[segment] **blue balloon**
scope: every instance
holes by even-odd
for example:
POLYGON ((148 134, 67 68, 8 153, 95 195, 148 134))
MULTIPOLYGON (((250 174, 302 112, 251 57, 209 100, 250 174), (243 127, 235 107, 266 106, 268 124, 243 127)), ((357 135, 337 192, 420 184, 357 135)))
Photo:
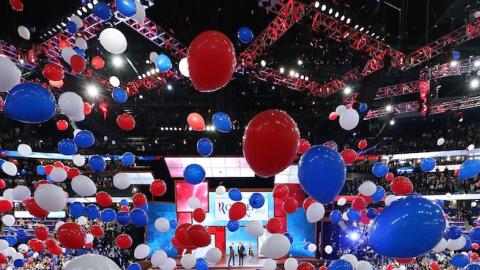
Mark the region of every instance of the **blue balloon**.
POLYGON ((338 224, 342 219, 342 215, 341 211, 337 210, 333 210, 332 212, 331 210, 330 216, 331 222, 334 224, 338 224))
POLYGON ((376 162, 372 168, 372 173, 377 177, 383 177, 388 173, 389 169, 387 165, 381 162, 376 162))
POLYGON ((369 237, 369 244, 375 252, 381 255, 393 258, 407 258, 419 256, 431 250, 441 239, 446 226, 446 222, 443 211, 439 206, 427 199, 417 195, 412 195, 394 201, 381 212, 374 221, 369 237))
POLYGON ((131 222, 138 227, 144 227, 146 226, 148 222, 148 218, 147 213, 143 210, 138 208, 134 208, 130 213, 131 222))
POLYGON ((37 174, 42 176, 46 175, 45 168, 44 166, 40 165, 39 164, 36 168, 36 172, 37 174))
POLYGON ((160 72, 165 72, 171 69, 172 65, 170 58, 167 55, 163 54, 159 54, 155 60, 155 64, 157 68, 158 68, 160 72))
POLYGON ((236 201, 241 201, 242 199, 242 195, 239 189, 235 188, 233 188, 229 190, 228 195, 231 200, 236 201))
POLYGON ((197 143, 197 151, 201 156, 206 157, 210 156, 213 152, 213 142, 208 138, 201 138, 197 143))
POLYGON ((62 139, 58 144, 57 149, 60 154, 67 155, 72 155, 76 154, 78 150, 77 146, 73 140, 69 139, 62 139))
POLYGON ((227 223, 227 227, 230 232, 234 232, 238 230, 239 228, 239 222, 235 220, 231 220, 227 223))
POLYGON ((440 206, 442 209, 444 206, 444 201, 439 199, 438 199, 434 201, 435 203, 436 204, 440 206))
POLYGON ((0 168, 2 166, 5 161, 4 159, 0 159, 0 168))
POLYGON ((18 242, 17 238, 14 236, 8 236, 6 237, 5 238, 5 239, 8 243, 10 247, 15 246, 18 242))
POLYGON ((87 130, 81 130, 75 135, 74 140, 75 143, 78 147, 83 148, 88 148, 94 145, 95 143, 95 138, 92 132, 91 132, 87 130))
POLYGON ((16 268, 20 268, 21 267, 25 264, 25 260, 23 259, 17 259, 14 261, 14 265, 16 268))
POLYGON ((284 234, 284 236, 286 236, 289 240, 292 245, 294 238, 293 240, 293 236, 288 232, 286 232, 282 234, 284 234))
POLYGON ((7 231, 8 231, 9 234, 14 234, 16 231, 17 230, 13 227, 9 227, 7 231))
POLYGON ((345 164, 340 154, 332 149, 325 146, 318 145, 312 147, 305 153, 302 156, 299 163, 298 174, 299 181, 304 191, 315 200, 322 203, 328 203, 332 202, 342 189, 346 178, 346 169, 345 164))
POLYGON ((127 270, 142 270, 142 268, 139 263, 131 263, 127 268, 127 270))
POLYGON ((91 170, 96 173, 99 173, 104 171, 106 166, 105 160, 100 156, 98 155, 94 155, 89 158, 88 163, 91 170))
POLYGON ((208 265, 206 261, 202 258, 198 258, 196 261, 195 268, 197 270, 208 270, 208 265))
POLYGON ((367 111, 368 107, 369 106, 365 103, 361 103, 359 107, 359 111, 363 113, 363 112, 367 111))
POLYGON ((449 239, 457 239, 461 237, 462 235, 462 231, 460 227, 456 226, 451 226, 447 231, 447 235, 449 239))
POLYGON ((123 199, 120 201, 120 205, 123 206, 128 206, 129 205, 129 201, 127 199, 123 199))
POLYGON ((233 127, 231 121, 229 117, 226 113, 222 112, 218 112, 214 114, 212 118, 213 125, 216 127, 214 128, 220 132, 227 133, 231 131, 233 127))
POLYGON ((77 55, 81 56, 82 58, 86 58, 86 54, 85 51, 77 47, 73 47, 73 48, 77 55))
POLYGON ((67 31, 72 34, 74 34, 78 32, 78 28, 75 22, 71 21, 69 21, 68 23, 67 21, 66 27, 67 31))
POLYGON ((112 92, 112 99, 116 102, 121 104, 125 103, 128 99, 128 94, 124 89, 120 87, 116 87, 112 92))
POLYGON ((469 257, 467 255, 460 253, 453 255, 450 260, 450 262, 453 266, 457 267, 462 268, 466 266, 470 263, 469 257))
POLYGON ((12 88, 12 89, 8 94, 5 101, 4 109, 4 113, 10 118, 21 122, 35 124, 46 122, 54 116, 56 109, 56 103, 55 98, 52 93, 40 85, 35 83, 20 83, 12 88))
POLYGON ((120 225, 125 226, 131 223, 131 220, 129 212, 123 211, 119 211, 117 215, 117 221, 120 225))
POLYGON ((463 248, 462 249, 462 250, 467 251, 471 250, 472 248, 471 246, 473 242, 472 242, 471 238, 467 235, 465 235, 466 242, 463 248))
POLYGON ((80 202, 74 202, 70 204, 69 208, 69 212, 72 218, 76 219, 80 217, 80 216, 84 216, 86 213, 86 209, 84 204, 80 202))
POLYGON ((23 240, 25 239, 27 235, 26 236, 26 231, 23 229, 19 229, 17 232, 17 237, 19 240, 23 240))
POLYGON ((349 219, 349 220, 353 221, 357 221, 361 219, 361 215, 360 212, 357 211, 352 208, 349 208, 347 212, 347 216, 349 219))
POLYGON ((178 225, 177 221, 175 219, 171 219, 169 220, 170 228, 172 229, 176 229, 178 225))
POLYGON ((27 171, 24 169, 23 168, 20 172, 20 175, 24 176, 25 174, 26 176, 27 171))
POLYGON ((104 222, 112 222, 116 220, 117 219, 117 215, 115 211, 112 209, 111 209, 107 208, 109 209, 104 209, 101 213, 101 220, 104 222))
POLYGON ((338 145, 333 141, 328 141, 324 143, 323 146, 327 147, 333 150, 338 152, 338 145))
POLYGON ((328 267, 328 270, 353 270, 352 264, 347 261, 342 259, 340 259, 332 261, 328 267))
POLYGON ((252 31, 250 28, 246 27, 242 27, 238 30, 237 35, 239 39, 242 43, 249 43, 252 41, 253 41, 254 36, 252 31))
POLYGON ((373 219, 377 216, 377 212, 376 209, 372 208, 370 208, 367 210, 367 214, 366 214, 369 219, 373 219))
POLYGON ((424 172, 428 172, 432 171, 435 167, 436 166, 436 162, 435 159, 431 158, 423 158, 420 165, 422 171, 424 172))
POLYGON ((470 264, 464 269, 469 270, 480 270, 480 264, 476 263, 472 263, 470 264))
POLYGON ((95 15, 101 19, 104 20, 109 20, 112 16, 112 11, 109 4, 100 1, 94 6, 93 11, 94 15, 95 15))
POLYGON ((452 58, 455 60, 459 60, 461 55, 461 53, 459 51, 455 50, 453 51, 452 52, 452 58))
POLYGON ((88 219, 90 220, 94 220, 98 218, 100 218, 100 211, 99 207, 95 204, 91 204, 87 206, 85 211, 88 219))
POLYGON ((257 209, 262 207, 265 203, 265 199, 263 195, 260 193, 256 192, 252 194, 249 199, 249 204, 250 204, 252 208, 257 209))
POLYGON ((135 155, 133 153, 129 152, 125 152, 122 156, 121 161, 122 161, 122 165, 126 167, 129 166, 133 165, 135 161, 135 155))
POLYGON ((134 0, 117 0, 115 1, 115 5, 116 7, 118 12, 127 17, 131 17, 135 15, 137 10, 136 5, 134 0))
POLYGON ((374 202, 378 202, 382 200, 385 195, 385 191, 383 187, 377 185, 375 193, 371 196, 372 201, 374 202))
POLYGON ((480 159, 469 159, 465 161, 464 161, 461 166, 459 170, 459 172, 458 179, 463 181, 476 176, 480 171, 480 159))
POLYGON ((183 174, 185 180, 189 183, 193 185, 195 185, 201 183, 205 178, 206 173, 204 169, 201 165, 195 164, 191 164, 186 167, 185 168, 183 174))

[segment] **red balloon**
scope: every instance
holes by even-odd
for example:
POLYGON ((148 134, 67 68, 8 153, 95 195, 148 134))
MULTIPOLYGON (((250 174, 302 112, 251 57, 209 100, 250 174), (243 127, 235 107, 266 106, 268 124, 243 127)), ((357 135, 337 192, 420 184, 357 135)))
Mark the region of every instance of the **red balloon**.
POLYGON ((71 180, 75 177, 79 175, 80 175, 80 170, 77 168, 69 168, 67 171, 67 178, 71 180))
POLYGON ((187 246, 193 245, 192 244, 190 241, 188 234, 188 230, 192 225, 188 223, 182 223, 184 224, 181 224, 176 228, 175 235, 176 240, 182 245, 187 246))
POLYGON ((0 202, 0 211, 1 213, 5 213, 9 212, 13 209, 14 205, 13 205, 12 201, 5 199, 1 199, 0 202))
POLYGON ((53 166, 59 168, 64 168, 65 165, 60 161, 55 161, 57 162, 54 162, 53 166))
POLYGON ((196 113, 190 113, 187 118, 187 122, 190 128, 195 131, 204 131, 205 129, 205 122, 203 118, 200 114, 196 113))
POLYGON ((9 2, 11 7, 13 10, 18 12, 23 11, 24 7, 24 5, 22 1, 20 0, 10 0, 9 2))
POLYGON ((201 208, 198 208, 193 211, 192 216, 195 221, 200 223, 204 221, 206 217, 205 211, 201 208))
POLYGON ((315 200, 311 197, 309 197, 305 199, 303 203, 303 206, 304 210, 307 210, 309 206, 315 202, 315 200))
POLYGON ((360 212, 361 216, 361 220, 360 218, 361 223, 365 224, 369 224, 370 220, 367 215, 366 210, 363 210, 360 212))
POLYGON ((360 140, 358 144, 358 148, 361 150, 365 149, 367 146, 367 141, 363 139, 361 140, 360 140))
POLYGON ((96 69, 103 69, 105 65, 105 62, 103 58, 99 56, 94 56, 91 61, 92 67, 94 67, 96 69))
POLYGON ((58 256, 63 253, 62 249, 58 246, 54 246, 54 247, 48 249, 48 250, 51 255, 58 256))
POLYGON ((63 120, 58 120, 56 124, 58 130, 60 131, 64 131, 68 129, 68 125, 69 126, 67 121, 63 120))
POLYGON ((283 111, 275 110, 266 110, 256 115, 249 123, 245 131, 243 139, 243 151, 245 159, 253 171, 260 177, 268 177, 273 176, 287 168, 295 159, 299 144, 300 136, 297 125, 291 117, 283 111))
POLYGON ((231 79, 236 66, 235 50, 231 41, 222 33, 215 31, 205 31, 194 38, 190 45, 187 56, 189 69, 190 78, 195 88, 201 92, 209 92, 217 90, 225 86, 231 79))
POLYGON ((128 249, 132 246, 133 242, 132 238, 129 235, 125 234, 121 234, 116 237, 115 242, 118 247, 122 249, 128 249))
POLYGON ((84 102, 83 112, 86 116, 90 114, 91 113, 92 107, 88 102, 84 102))
POLYGON ((92 235, 98 238, 102 238, 104 235, 104 230, 101 226, 97 225, 95 225, 91 227, 90 231, 92 235))
POLYGON ((2 190, 6 188, 6 181, 5 183, 4 179, 0 179, 0 190, 2 190))
POLYGON ((59 88, 59 89, 63 87, 64 83, 64 81, 63 80, 57 81, 51 81, 50 79, 49 83, 52 87, 59 88))
POLYGON ((307 262, 302 262, 297 266, 297 270, 315 270, 315 268, 311 263, 307 262))
POLYGON ((117 125, 123 130, 126 131, 130 131, 134 129, 135 127, 135 119, 130 115, 125 113, 120 115, 119 115, 116 120, 117 125))
POLYGON ((78 55, 73 55, 70 60, 71 68, 72 66, 72 71, 76 73, 80 73, 84 71, 86 67, 86 63, 84 58, 78 55))
POLYGON ((209 245, 211 241, 210 234, 210 233, 206 228, 201 225, 195 224, 197 225, 193 225, 188 229, 187 233, 191 243, 195 246, 198 247, 205 247, 209 245))
POLYGON ((39 226, 35 228, 34 232, 34 236, 38 239, 43 241, 47 239, 49 235, 49 229, 44 226, 39 226))
POLYGON ((276 217, 269 219, 266 226, 268 232, 272 233, 273 234, 277 233, 281 233, 283 228, 282 224, 279 218, 274 218, 276 217))
POLYGON ((386 181, 390 182, 391 181, 394 179, 394 174, 392 173, 387 173, 387 175, 385 177, 386 181))
POLYGON ((310 144, 306 139, 301 139, 299 143, 299 147, 298 152, 301 154, 303 154, 310 149, 311 145, 310 144))
POLYGON ((365 208, 367 204, 366 200, 363 198, 358 196, 354 198, 352 202, 352 208, 357 211, 361 211, 361 210, 365 209, 365 208))
POLYGON ((163 180, 159 179, 157 179, 153 181, 150 186, 150 191, 153 196, 155 196, 159 197, 165 194, 167 189, 166 184, 163 180))
POLYGON ((62 66, 56 64, 50 63, 49 63, 45 65, 43 69, 42 74, 46 79, 53 81, 60 81, 63 79, 64 75, 64 71, 62 67, 62 66))
POLYGON ((85 242, 84 248, 92 248, 93 246, 93 240, 92 242, 86 243, 85 242))
POLYGON ((328 118, 330 119, 328 120, 334 121, 336 120, 338 116, 336 112, 332 112, 330 113, 328 118))
POLYGON ((15 165, 18 165, 18 159, 17 161, 16 159, 12 161, 15 165))
POLYGON ((145 205, 147 203, 147 199, 145 195, 142 193, 137 193, 133 196, 132 200, 134 205, 138 207, 141 206, 145 205))
POLYGON ((44 252, 45 248, 44 243, 40 240, 35 238, 28 240, 28 243, 27 243, 31 250, 33 250, 35 252, 40 252, 38 253, 44 252))
POLYGON ((273 190, 273 194, 274 198, 281 199, 282 199, 286 198, 289 194, 289 189, 288 185, 284 184, 279 184, 275 186, 273 190))
POLYGON ((432 261, 430 264, 430 268, 433 270, 438 270, 439 268, 439 266, 437 262, 436 261, 432 261))
POLYGON ((360 193, 356 196, 359 197, 363 198, 366 202, 367 205, 372 202, 372 198, 370 196, 366 196, 362 194, 361 195, 360 193))
POLYGON ((329 269, 325 266, 321 266, 321 268, 320 266, 318 270, 325 270, 329 269))
POLYGON ((394 260, 400 264, 407 264, 412 262, 416 259, 414 258, 397 258, 394 260))
POLYGON ((80 225, 72 222, 68 222, 60 226, 57 231, 57 237, 59 241, 64 247, 72 249, 78 249, 82 248, 85 244, 86 233, 80 225))
POLYGON ((410 180, 406 177, 402 176, 397 176, 392 182, 390 186, 392 192, 396 195, 407 195, 413 192, 413 185, 410 180))
POLYGON ((478 260, 479 259, 479 255, 475 252, 473 252, 470 256, 470 258, 474 261, 478 260))
POLYGON ((129 212, 130 210, 128 206, 121 206, 120 209, 120 211, 129 212))
POLYGON ((396 267, 394 265, 390 264, 388 264, 386 268, 386 270, 392 270, 396 267))
POLYGON ((240 202, 236 202, 230 207, 229 212, 229 219, 232 220, 239 220, 243 218, 246 214, 246 206, 244 203, 240 202))
POLYGON ((285 212, 289 214, 294 213, 298 208, 298 203, 296 199, 291 198, 287 198, 283 203, 282 207, 285 212))
POLYGON ((58 247, 58 243, 53 239, 48 239, 44 241, 44 245, 49 249, 56 247, 58 247))
POLYGON ((109 207, 111 206, 113 202, 111 196, 107 192, 101 191, 96 194, 96 201, 99 206, 104 207, 109 207))
POLYGON ((472 249, 477 250, 478 250, 480 246, 479 245, 478 243, 472 243, 471 246, 472 249))
POLYGON ((35 189, 42 185, 46 184, 50 184, 49 183, 47 180, 43 179, 39 180, 35 186, 35 189))
POLYGON ((45 169, 45 172, 48 176, 51 172, 51 170, 55 167, 52 165, 46 165, 44 169, 45 169))
POLYGON ((346 149, 341 152, 341 155, 346 165, 351 165, 355 162, 357 158, 357 154, 355 150, 351 149, 346 149))

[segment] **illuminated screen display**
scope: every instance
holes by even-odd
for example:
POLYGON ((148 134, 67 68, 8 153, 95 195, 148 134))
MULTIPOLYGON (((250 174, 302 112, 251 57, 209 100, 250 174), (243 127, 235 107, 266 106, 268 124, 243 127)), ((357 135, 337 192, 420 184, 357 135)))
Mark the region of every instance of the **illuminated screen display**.
POLYGON ((192 185, 186 182, 182 181, 175 181, 175 192, 177 212, 191 212, 195 209, 188 208, 188 199, 191 197, 195 197, 199 199, 202 207, 204 211, 209 211, 208 188, 208 182, 203 182, 196 185, 192 185))
POLYGON ((178 251, 171 242, 172 237, 173 238, 175 230, 171 229, 167 232, 162 233, 158 232, 155 228, 155 221, 161 217, 165 218, 169 220, 177 218, 175 204, 171 203, 161 203, 149 202, 148 207, 147 216, 148 214, 148 221, 146 234, 147 238, 147 243, 151 249, 151 255, 154 251, 159 250, 164 250, 169 257, 174 257, 178 255, 178 251))

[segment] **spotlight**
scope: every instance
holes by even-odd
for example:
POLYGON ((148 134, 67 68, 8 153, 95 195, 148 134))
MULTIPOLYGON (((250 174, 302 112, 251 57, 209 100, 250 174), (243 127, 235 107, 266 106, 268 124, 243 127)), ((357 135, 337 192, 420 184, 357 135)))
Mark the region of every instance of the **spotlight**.
POLYGON ((119 56, 114 56, 112 59, 112 64, 113 66, 119 68, 117 67, 121 67, 125 64, 124 63, 123 59, 119 56))
POLYGON ((340 18, 340 21, 344 21, 345 20, 345 16, 343 14, 340 18))
POLYGON ((373 31, 371 35, 373 38, 375 35, 375 33, 373 31))
POLYGON ((300 59, 297 60, 297 65, 301 66, 302 64, 303 66, 303 61, 300 59))
POLYGON ((315 1, 314 6, 316 8, 318 8, 320 5, 319 1, 315 1))
POLYGON ((357 23, 354 27, 354 29, 357 29, 359 26, 357 23))
POLYGON ((327 7, 326 6, 324 3, 321 8, 322 11, 325 11, 327 7))
POLYGON ((283 74, 285 71, 284 67, 280 67, 279 72, 283 74))
POLYGON ((346 23, 349 24, 350 24, 351 20, 350 18, 347 18, 346 23))
POLYGON ((140 75, 138 75, 138 79, 141 80, 142 78, 142 76, 140 75))
POLYGON ((475 60, 474 63, 474 67, 478 67, 476 68, 480 67, 480 60, 475 60))
POLYGON ((93 0, 93 4, 96 5, 98 2, 98 0, 93 0))
POLYGON ((265 60, 261 60, 260 63, 262 67, 265 67, 266 65, 266 61, 265 60))
POLYGON ((66 23, 65 22, 61 22, 62 27, 66 27, 66 23))
POLYGON ((347 95, 351 94, 352 92, 352 88, 350 86, 346 86, 344 89, 344 94, 347 95))
POLYGON ((359 31, 363 31, 364 29, 364 27, 360 27, 359 31))
POLYGON ((79 11, 78 9, 76 13, 80 16, 84 15, 83 14, 81 10, 79 8, 79 11))
POLYGON ((167 84, 166 88, 168 89, 166 90, 171 90, 169 91, 173 90, 173 86, 171 84, 167 84))
POLYGON ((393 119, 391 119, 389 123, 391 125, 395 125, 395 120, 393 119))
POLYGON ((151 76, 152 75, 150 71, 147 71, 146 74, 147 76, 151 76))
POLYGON ((87 9, 84 5, 82 8, 82 11, 85 13, 87 13, 88 10, 87 9))
POLYGON ((150 60, 147 59, 145 62, 146 64, 150 64, 150 60))
POLYGON ((309 79, 309 77, 307 76, 305 76, 305 80, 308 81, 309 79))
POLYGON ((88 3, 87 6, 89 9, 93 9, 93 4, 92 3, 88 3))
POLYGON ((164 129, 164 127, 160 127, 160 130, 163 131, 164 129))
POLYGON ((385 108, 387 112, 391 112, 393 109, 392 105, 387 105, 385 108))
POLYGON ((456 67, 458 64, 459 63, 455 60, 452 60, 450 63, 450 67, 456 67))
POLYGON ((156 73, 156 69, 154 68, 153 68, 149 71, 153 74, 155 74, 156 73))
POLYGON ((480 83, 479 79, 477 78, 475 78, 471 80, 470 83, 470 88, 474 89, 479 87, 480 83))
POLYGON ((294 76, 296 77, 294 78, 299 78, 300 75, 297 71, 294 76))
POLYGON ((474 144, 470 144, 469 146, 468 144, 467 150, 471 151, 475 149, 475 145, 474 144))
POLYGON ((146 78, 146 74, 142 74, 142 76, 141 74, 142 78, 146 78))
POLYGON ((140 94, 139 97, 139 99, 143 99, 143 95, 140 94))
POLYGON ((60 25, 56 25, 57 29, 61 30, 62 28, 62 26, 60 25))
POLYGON ((370 31, 368 30, 364 33, 369 34, 370 31))
POLYGON ((301 75, 300 78, 302 80, 304 80, 304 75, 301 75))
POLYGON ((93 97, 96 97, 97 96, 99 91, 97 87, 98 86, 96 86, 92 84, 93 85, 88 85, 86 89, 88 94, 93 97))
POLYGON ((336 18, 339 16, 339 12, 336 12, 334 15, 335 19, 336 18))
POLYGON ((328 12, 328 14, 332 14, 333 13, 333 9, 331 7, 328 12))
POLYGON ((360 239, 360 234, 356 232, 353 232, 348 235, 348 236, 352 241, 356 241, 360 239))
POLYGON ((289 75, 293 77, 294 75, 295 77, 295 71, 294 70, 290 70, 289 73, 289 75))

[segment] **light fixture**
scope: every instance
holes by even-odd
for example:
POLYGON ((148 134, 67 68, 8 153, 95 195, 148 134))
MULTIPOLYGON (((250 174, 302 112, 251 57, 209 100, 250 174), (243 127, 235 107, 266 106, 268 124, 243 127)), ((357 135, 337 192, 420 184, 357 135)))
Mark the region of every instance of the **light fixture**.
POLYGON ((153 68, 149 71, 153 74, 157 73, 156 69, 154 68, 153 68))
POLYGON ((344 89, 344 94, 347 95, 351 94, 352 92, 352 87, 348 86, 347 85, 344 89))
POLYGON ((84 11, 86 14, 88 10, 87 9, 84 5, 82 8, 83 13, 84 11))
POLYGON ((171 84, 167 84, 166 88, 168 89, 166 90, 173 90, 173 86, 171 84))
POLYGON ((60 25, 56 25, 57 29, 61 30, 62 28, 62 26, 60 25))
POLYGON ((324 11, 325 11, 327 7, 326 6, 324 3, 321 7, 321 10, 324 11))
POLYGON ((309 79, 309 77, 307 76, 305 76, 305 80, 308 81, 309 79))
POLYGON ((340 18, 340 21, 344 21, 345 20, 345 16, 343 14, 340 18))
POLYGON ((304 75, 302 75, 301 74, 300 79, 304 80, 304 75))
POLYGON ((93 97, 96 97, 97 96, 99 92, 98 87, 92 84, 90 85, 88 85, 86 89, 88 94, 89 95, 93 97))
POLYGON ((62 27, 66 27, 66 23, 65 22, 61 22, 62 27))
POLYGON ((389 123, 391 125, 395 125, 395 120, 393 119, 391 119, 389 123))
POLYGON ((375 35, 375 33, 373 31, 371 35, 373 38, 375 35))
POLYGON ((319 1, 315 1, 314 6, 315 8, 319 8, 320 4, 319 1))
POLYGON ((297 71, 294 76, 296 77, 294 78, 299 78, 300 75, 297 71))
POLYGON ((150 64, 150 60, 147 59, 145 62, 146 64, 150 64))
POLYGON ((139 96, 139 99, 143 99, 143 95, 141 93, 139 96))
POLYGON ((470 144, 469 146, 468 144, 467 150, 471 151, 475 149, 475 145, 474 144, 470 144))
POLYGON ((146 74, 142 74, 142 76, 141 74, 142 78, 146 78, 146 74))
POLYGON ((360 27, 359 31, 363 31, 364 29, 363 25, 362 27, 360 27))
POLYGON ((470 80, 470 88, 474 89, 479 87, 480 83, 479 79, 477 78, 473 78, 475 79, 470 80))
POLYGON ((368 34, 370 31, 368 30, 364 33, 368 34))
POLYGON ((475 60, 474 63, 474 67, 478 67, 476 68, 480 67, 480 60, 475 60))
POLYGON ((88 3, 87 6, 89 9, 93 9, 93 4, 92 3, 88 3))
POLYGON ((76 13, 80 16, 84 15, 83 14, 81 10, 79 8, 79 11, 78 9, 76 13))
POLYGON ((138 75, 138 79, 140 79, 141 81, 142 77, 141 75, 140 75, 138 75))
POLYGON ((149 71, 147 71, 146 74, 147 76, 151 76, 153 74, 149 71))
POLYGON ((280 67, 279 72, 283 74, 285 72, 285 68, 284 67, 280 67))
POLYGON ((385 109, 387 112, 391 112, 393 109, 392 105, 387 105, 385 108, 385 109))
POLYGON ((289 71, 289 75, 293 77, 294 75, 295 77, 295 72, 293 69, 289 71))
POLYGON ((333 13, 333 9, 331 7, 328 12, 328 14, 332 14, 333 13))
POLYGON ((260 63, 262 67, 265 67, 266 65, 266 61, 265 60, 261 60, 260 63))
POLYGON ((350 18, 347 18, 346 23, 349 24, 350 24, 351 20, 350 18))
POLYGON ((334 16, 336 19, 339 15, 339 12, 335 12, 334 16))
POLYGON ((459 63, 455 60, 452 60, 450 63, 450 67, 456 67, 458 64, 459 63))
POLYGON ((303 61, 300 59, 297 60, 297 65, 301 66, 302 64, 303 66, 303 61))
POLYGON ((359 26, 357 23, 354 27, 354 29, 357 29, 359 26))
POLYGON ((113 66, 119 68, 117 67, 121 67, 125 64, 124 63, 123 59, 119 56, 114 56, 111 61, 113 66))

